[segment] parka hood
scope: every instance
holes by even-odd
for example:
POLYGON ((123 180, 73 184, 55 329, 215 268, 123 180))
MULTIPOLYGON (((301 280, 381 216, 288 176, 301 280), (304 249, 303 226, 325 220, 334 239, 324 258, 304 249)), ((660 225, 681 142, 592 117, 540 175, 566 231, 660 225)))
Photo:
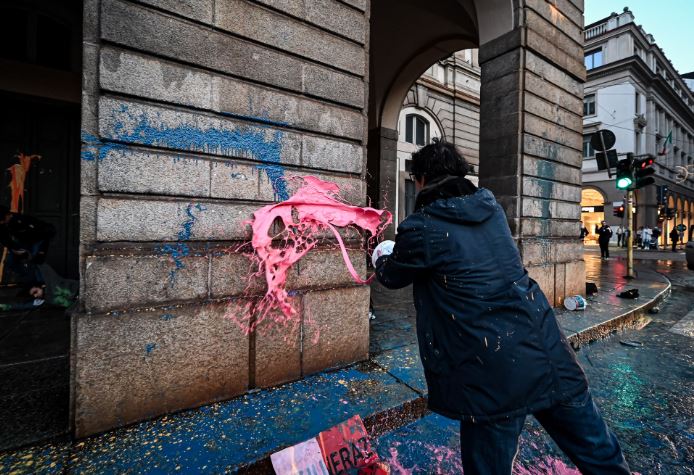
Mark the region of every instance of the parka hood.
POLYGON ((491 218, 499 206, 492 192, 484 188, 479 188, 474 194, 439 199, 423 207, 420 212, 452 222, 465 223, 481 223, 491 218))

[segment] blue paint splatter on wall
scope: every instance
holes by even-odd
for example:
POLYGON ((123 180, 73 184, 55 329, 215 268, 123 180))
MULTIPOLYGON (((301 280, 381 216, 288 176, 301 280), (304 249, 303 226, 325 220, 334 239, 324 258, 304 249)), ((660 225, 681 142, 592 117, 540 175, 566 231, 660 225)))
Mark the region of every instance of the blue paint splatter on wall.
POLYGON ((289 199, 284 176, 284 169, 281 163, 282 148, 284 131, 274 130, 262 125, 237 125, 232 129, 226 129, 211 127, 205 129, 186 124, 169 127, 165 125, 159 113, 155 114, 157 126, 147 113, 141 110, 132 110, 128 104, 122 104, 114 112, 114 126, 109 138, 124 142, 131 142, 180 150, 192 150, 218 154, 245 157, 264 162, 263 164, 257 165, 258 169, 265 171, 271 181, 276 199, 283 200, 289 199))
POLYGON ((165 313, 167 314, 162 314, 160 317, 161 320, 165 321, 169 321, 177 317, 175 315, 170 313, 165 313))
POLYGON ((187 241, 191 238, 193 227, 198 218, 193 212, 196 211, 201 212, 207 210, 202 204, 194 204, 190 203, 187 207, 186 212, 188 218, 181 225, 181 230, 177 233, 178 242, 174 244, 166 244, 157 248, 158 252, 164 255, 168 255, 173 261, 175 267, 169 273, 169 282, 171 287, 175 287, 177 272, 184 267, 183 258, 190 254, 190 249, 188 245, 180 241, 187 241))
POLYGON ((150 355, 157 347, 156 343, 147 343, 145 346, 145 351, 146 355, 150 355))
POLYGON ((105 156, 112 150, 121 150, 125 148, 125 145, 114 143, 101 141, 99 138, 83 131, 81 133, 82 148, 81 155, 81 159, 85 161, 102 161, 105 156))

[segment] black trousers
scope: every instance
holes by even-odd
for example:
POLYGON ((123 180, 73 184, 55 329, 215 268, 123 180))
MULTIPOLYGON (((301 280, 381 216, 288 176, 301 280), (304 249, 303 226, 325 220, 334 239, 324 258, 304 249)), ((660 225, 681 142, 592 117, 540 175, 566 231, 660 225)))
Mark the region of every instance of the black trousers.
POLYGON ((601 257, 604 258, 609 258, 609 241, 605 242, 603 241, 599 241, 599 244, 601 252, 601 257))

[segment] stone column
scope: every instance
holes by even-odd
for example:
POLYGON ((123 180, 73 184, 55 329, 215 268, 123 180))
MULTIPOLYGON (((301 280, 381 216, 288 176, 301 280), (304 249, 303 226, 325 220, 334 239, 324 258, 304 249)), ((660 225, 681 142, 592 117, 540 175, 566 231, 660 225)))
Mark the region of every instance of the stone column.
POLYGON ((559 306, 566 295, 584 293, 585 275, 582 244, 579 240, 582 150, 582 107, 585 70, 583 63, 582 32, 583 21, 582 2, 562 1, 554 5, 543 0, 527 0, 516 16, 523 20, 516 29, 480 47, 480 61, 482 69, 480 136, 480 183, 493 191, 507 213, 509 225, 522 253, 524 263, 532 277, 539 282, 551 303, 559 306))

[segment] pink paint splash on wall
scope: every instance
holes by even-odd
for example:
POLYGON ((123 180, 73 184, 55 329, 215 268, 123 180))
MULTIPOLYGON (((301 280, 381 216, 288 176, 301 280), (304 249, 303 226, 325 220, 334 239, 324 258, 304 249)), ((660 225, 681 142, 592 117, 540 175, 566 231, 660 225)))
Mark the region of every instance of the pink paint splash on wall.
POLYGON ((320 242, 326 232, 332 234, 337 242, 348 270, 355 282, 362 284, 368 284, 374 276, 364 279, 358 274, 349 258, 345 244, 337 228, 352 228, 369 233, 372 240, 377 239, 391 222, 392 216, 388 211, 350 205, 339 198, 339 186, 311 176, 301 177, 303 184, 288 200, 261 208, 254 213, 254 218, 249 223, 252 229, 252 247, 259 265, 259 272, 264 275, 267 286, 266 293, 255 309, 255 319, 248 315, 236 317, 236 321, 249 333, 271 315, 275 324, 284 325, 295 319, 297 313, 290 303, 290 297, 285 287, 288 270, 320 242), (278 223, 282 226, 275 235, 270 235, 278 223))

